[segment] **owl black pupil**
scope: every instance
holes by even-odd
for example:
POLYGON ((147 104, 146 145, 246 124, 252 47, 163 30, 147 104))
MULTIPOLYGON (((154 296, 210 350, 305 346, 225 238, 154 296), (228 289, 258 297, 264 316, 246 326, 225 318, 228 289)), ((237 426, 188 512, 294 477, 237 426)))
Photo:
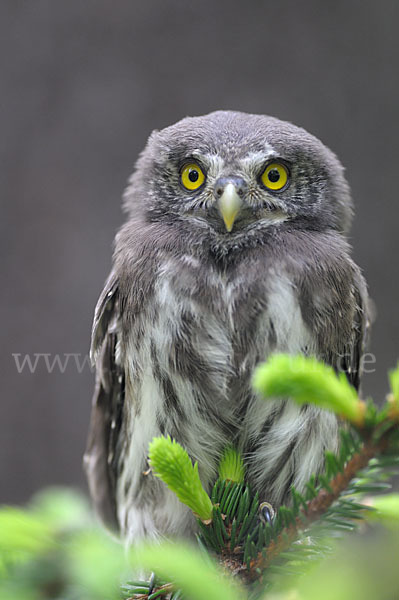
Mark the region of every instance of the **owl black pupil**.
POLYGON ((278 170, 276 169, 271 169, 268 174, 268 179, 273 183, 277 182, 280 178, 280 174, 278 170))
POLYGON ((189 180, 194 183, 195 182, 198 180, 199 176, 199 174, 197 170, 193 169, 192 171, 191 169, 188 175, 189 180))

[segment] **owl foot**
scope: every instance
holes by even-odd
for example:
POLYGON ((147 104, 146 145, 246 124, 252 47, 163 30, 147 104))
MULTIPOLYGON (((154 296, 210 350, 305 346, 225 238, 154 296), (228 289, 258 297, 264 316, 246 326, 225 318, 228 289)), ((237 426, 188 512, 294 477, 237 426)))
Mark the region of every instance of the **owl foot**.
POLYGON ((153 593, 155 586, 155 574, 153 571, 152 573, 149 580, 149 589, 147 593, 147 596, 149 596, 153 593))
POLYGON ((271 525, 275 517, 275 511, 272 505, 268 502, 262 502, 259 507, 260 519, 265 523, 267 523, 271 525))

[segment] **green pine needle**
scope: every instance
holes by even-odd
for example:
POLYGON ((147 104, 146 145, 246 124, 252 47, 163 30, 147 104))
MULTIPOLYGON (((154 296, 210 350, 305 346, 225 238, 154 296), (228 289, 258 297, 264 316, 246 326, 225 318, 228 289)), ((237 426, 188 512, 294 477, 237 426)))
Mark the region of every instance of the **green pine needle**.
POLYGON ((138 565, 150 571, 154 571, 166 581, 173 581, 176 587, 183 591, 184 597, 188 597, 192 600, 222 600, 242 600, 247 597, 244 591, 238 583, 225 575, 216 562, 209 560, 205 561, 200 551, 193 547, 182 543, 176 544, 164 541, 160 543, 145 543, 130 550, 130 555, 132 564, 138 565))
POLYGON ((244 480, 244 472, 245 474, 244 464, 241 456, 239 452, 232 446, 228 446, 225 450, 220 463, 219 468, 219 478, 222 480, 230 480, 241 484, 244 480))
POLYGON ((324 409, 332 411, 345 418, 356 425, 362 425, 364 417, 365 407, 364 403, 360 401, 355 390, 349 383, 344 373, 337 375, 332 368, 311 357, 306 357, 302 355, 294 356, 283 354, 275 354, 267 362, 256 369, 253 380, 254 388, 266 397, 289 397, 301 404, 311 403, 324 409))
POLYGON ((389 394, 387 399, 388 401, 386 409, 386 412, 390 419, 396 421, 394 422, 399 422, 399 362, 396 369, 390 370, 388 375, 389 375, 390 384, 391 388, 391 393, 389 394))
POLYGON ((374 497, 371 502, 371 506, 375 509, 368 514, 368 518, 371 520, 376 520, 381 522, 390 527, 398 529, 399 527, 399 493, 392 493, 390 494, 382 495, 374 497))
POLYGON ((54 543, 53 536, 54 532, 47 522, 36 515, 18 508, 5 506, 0 509, 0 556, 4 553, 12 554, 14 552, 22 554, 34 554, 51 547, 54 543))
POLYGON ((198 463, 192 464, 191 460, 186 451, 175 441, 169 437, 157 437, 152 440, 149 447, 149 460, 154 473, 159 478, 176 494, 180 501, 187 505, 201 520, 207 520, 212 518, 212 502, 203 487, 198 472, 198 463))
POLYGON ((389 377, 391 388, 392 393, 396 401, 399 402, 399 362, 396 368, 389 371, 389 377))

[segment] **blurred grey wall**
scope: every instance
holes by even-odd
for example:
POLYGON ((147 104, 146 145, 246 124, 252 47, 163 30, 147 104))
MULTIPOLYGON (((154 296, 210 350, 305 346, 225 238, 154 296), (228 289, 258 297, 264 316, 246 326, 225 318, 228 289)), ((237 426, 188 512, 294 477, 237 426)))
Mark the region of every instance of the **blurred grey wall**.
POLYGON ((346 165, 357 208, 351 240, 356 261, 362 266, 378 311, 370 351, 376 355, 375 373, 365 376, 365 391, 382 399, 387 389, 386 372, 399 356, 398 209, 398 1, 315 0, 299 2, 256 0, 184 2, 176 0, 84 0, 3 0, 0 5, 1 112, 0 117, 1 229, 0 237, 2 274, 1 315, 0 502, 24 501, 39 487, 53 483, 84 485, 81 462, 88 422, 93 376, 86 363, 79 374, 79 367, 87 353, 93 308, 111 264, 111 243, 121 221, 120 196, 134 162, 152 129, 163 127, 187 115, 198 115, 221 107, 271 114, 305 127, 331 147, 346 165), (29 353, 33 372, 18 363, 29 353), (42 355, 34 369, 35 354, 48 354, 49 369, 42 355), (62 362, 49 371, 57 353, 62 362))

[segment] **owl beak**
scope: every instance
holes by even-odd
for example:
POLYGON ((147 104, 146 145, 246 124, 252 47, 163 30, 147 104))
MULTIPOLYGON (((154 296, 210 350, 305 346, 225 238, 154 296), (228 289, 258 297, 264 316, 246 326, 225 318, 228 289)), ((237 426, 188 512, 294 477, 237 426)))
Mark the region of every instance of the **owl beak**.
POLYGON ((231 233, 236 217, 240 210, 242 205, 242 201, 240 197, 237 192, 236 188, 234 184, 230 182, 225 187, 222 194, 219 199, 218 203, 218 207, 221 215, 225 224, 226 230, 231 233))

